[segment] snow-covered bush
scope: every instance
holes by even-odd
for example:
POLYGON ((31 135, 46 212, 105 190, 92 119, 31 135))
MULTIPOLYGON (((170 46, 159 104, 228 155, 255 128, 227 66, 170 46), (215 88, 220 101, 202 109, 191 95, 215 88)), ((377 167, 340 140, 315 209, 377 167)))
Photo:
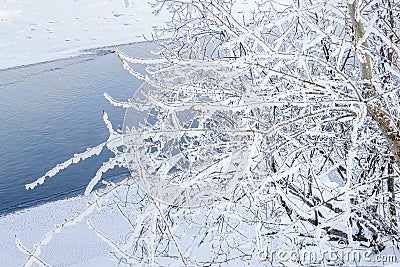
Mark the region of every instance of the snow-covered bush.
POLYGON ((332 259, 320 257, 328 249, 367 251, 373 255, 393 249, 398 253, 399 235, 400 98, 399 92, 400 70, 399 64, 400 3, 389 0, 362 1, 322 0, 297 1, 157 0, 153 3, 156 13, 166 9, 172 16, 165 29, 154 31, 152 41, 160 47, 155 58, 145 59, 131 57, 118 50, 118 55, 125 69, 145 83, 129 102, 120 102, 105 94, 110 103, 127 109, 123 132, 115 132, 105 113, 103 116, 111 135, 107 141, 61 164, 27 188, 33 188, 69 165, 99 153, 105 146, 116 155, 101 167, 85 192, 89 194, 104 172, 116 166, 126 166, 132 174, 118 184, 109 183, 84 212, 49 233, 29 255, 26 266, 36 262, 44 264, 40 257, 40 248, 61 228, 81 220, 106 198, 117 198, 124 206, 115 205, 133 227, 124 240, 111 240, 102 233, 98 233, 110 246, 120 263, 164 266, 273 265, 291 262, 299 264, 348 265, 353 261, 342 255, 332 259), (149 73, 137 73, 134 64, 147 64, 149 73), (311 251, 316 252, 317 258, 309 259, 301 256, 311 251), (292 257, 281 256, 277 251, 292 257))

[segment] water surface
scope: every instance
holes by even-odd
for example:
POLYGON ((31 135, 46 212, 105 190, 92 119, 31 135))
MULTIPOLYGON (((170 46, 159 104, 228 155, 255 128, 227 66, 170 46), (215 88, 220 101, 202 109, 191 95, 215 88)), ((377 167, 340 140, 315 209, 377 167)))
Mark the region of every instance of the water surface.
MULTIPOLYGON (((0 163, 0 214, 3 214, 51 201, 76 195, 83 193, 86 185, 95 174, 98 167, 113 154, 105 150, 98 156, 84 161, 62 171, 54 177, 48 178, 44 184, 32 190, 25 190, 25 184, 33 182, 57 164, 68 159, 74 154, 105 141, 109 135, 102 119, 103 110, 107 111, 115 128, 123 124, 124 109, 111 106, 103 96, 103 92, 109 92, 115 99, 125 100, 131 97, 141 83, 123 69, 121 63, 114 52, 114 48, 103 48, 89 51, 85 54, 78 57, 5 70, 0 70, 0 144, 1 148, 0 163)), ((139 43, 119 47, 129 54, 142 57, 150 56, 151 46, 147 43, 139 43)), ((118 179, 129 171, 119 168, 105 174, 106 179, 118 179)), ((145 67, 139 66, 135 69, 143 72, 145 67)))

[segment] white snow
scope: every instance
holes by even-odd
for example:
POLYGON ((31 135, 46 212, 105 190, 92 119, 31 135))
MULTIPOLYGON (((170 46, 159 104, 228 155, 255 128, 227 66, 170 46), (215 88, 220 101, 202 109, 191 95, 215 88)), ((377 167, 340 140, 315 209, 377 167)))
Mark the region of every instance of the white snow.
MULTIPOLYGON (((16 245, 16 239, 19 239, 26 248, 32 250, 34 245, 40 241, 45 234, 54 228, 54 225, 63 223, 67 219, 72 217, 85 208, 87 202, 93 200, 93 195, 86 197, 82 196, 45 204, 37 207, 28 209, 15 213, 0 217, 0 261, 2 266, 23 266, 27 256, 20 252, 16 245)), ((40 257, 42 259, 52 266, 116 266, 118 262, 113 262, 109 253, 110 248, 92 231, 88 227, 85 219, 71 227, 63 228, 60 233, 55 234, 49 244, 42 247, 42 253, 40 257)), ((129 227, 117 211, 106 206, 99 211, 96 211, 90 215, 88 217, 98 230, 105 231, 112 237, 118 237, 118 235, 128 229, 129 227)))
POLYGON ((86 49, 141 41, 145 40, 143 35, 149 38, 153 28, 162 25, 168 15, 162 13, 157 17, 152 14, 152 10, 147 1, 137 0, 69 0, 54 1, 50 0, 37 0, 33 1, 23 0, 1 0, 0 5, 0 69, 41 62, 75 55, 81 53, 86 49))

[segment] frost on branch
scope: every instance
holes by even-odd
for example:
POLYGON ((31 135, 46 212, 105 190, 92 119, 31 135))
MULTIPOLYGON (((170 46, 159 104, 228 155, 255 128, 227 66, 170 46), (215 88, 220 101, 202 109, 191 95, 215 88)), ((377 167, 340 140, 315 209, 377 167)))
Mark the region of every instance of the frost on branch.
MULTIPOLYGON (((100 180, 103 174, 116 166, 125 167, 124 154, 117 149, 122 146, 122 135, 114 130, 106 112, 104 110, 103 115, 103 119, 109 132, 109 137, 105 142, 95 147, 86 149, 88 150, 79 154, 75 154, 72 158, 58 165, 36 181, 30 184, 26 185, 26 189, 34 189, 36 186, 44 183, 46 177, 52 177, 62 170, 73 164, 74 164, 91 157, 95 155, 99 155, 104 147, 106 147, 115 154, 115 157, 110 159, 101 166, 86 188, 85 193, 87 195, 92 191, 94 187, 100 180)), ((35 247, 34 250, 30 251, 18 240, 16 242, 18 248, 24 253, 28 255, 27 259, 23 266, 30 266, 35 262, 41 266, 50 266, 40 258, 42 252, 41 247, 50 243, 54 235, 60 232, 63 228, 75 225, 91 214, 96 208, 100 208, 104 200, 105 200, 115 191, 125 184, 129 179, 127 178, 118 184, 114 184, 108 187, 99 194, 95 196, 95 200, 87 205, 85 209, 78 213, 75 217, 71 218, 60 224, 55 226, 53 230, 49 231, 35 247)))
POLYGON ((35 187, 44 183, 46 178, 50 178, 54 176, 59 172, 64 169, 73 164, 75 164, 81 161, 91 157, 95 155, 99 155, 105 145, 105 143, 101 143, 101 144, 95 147, 91 148, 89 148, 84 152, 77 154, 76 154, 71 158, 64 162, 59 164, 44 175, 35 181, 35 182, 25 185, 26 189, 34 189, 35 187))
POLYGON ((110 135, 107 141, 98 145, 95 147, 86 149, 83 153, 76 154, 71 158, 64 162, 59 164, 34 182, 29 184, 25 185, 26 189, 34 189, 35 187, 44 183, 46 178, 50 178, 54 176, 59 172, 64 169, 73 164, 77 164, 81 161, 91 157, 95 155, 99 155, 105 145, 109 149, 116 154, 119 154, 117 147, 122 145, 121 136, 116 132, 112 128, 112 126, 108 119, 108 116, 106 112, 103 112, 103 118, 105 123, 109 131, 110 135))

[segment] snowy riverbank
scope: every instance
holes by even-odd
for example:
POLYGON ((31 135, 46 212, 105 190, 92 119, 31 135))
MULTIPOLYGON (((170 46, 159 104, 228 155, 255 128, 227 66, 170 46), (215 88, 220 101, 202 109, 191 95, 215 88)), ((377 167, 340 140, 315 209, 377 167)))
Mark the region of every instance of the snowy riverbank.
MULTIPOLYGON (((110 248, 92 231, 90 231, 85 220, 90 219, 98 230, 106 230, 108 234, 113 234, 117 237, 119 232, 124 230, 124 227, 128 227, 116 210, 104 207, 99 211, 95 212, 74 226, 64 228, 60 233, 55 234, 49 245, 43 246, 42 249, 41 259, 54 266, 116 266, 117 263, 111 261, 109 252, 110 248)), ((45 234, 54 228, 55 224, 60 224, 72 217, 85 208, 87 202, 92 200, 93 196, 86 197, 81 196, 54 202, 53 202, 0 217, 0 248, 0 261, 2 266, 23 266, 27 256, 18 249, 16 243, 16 238, 29 250, 42 239, 45 234)))
MULTIPOLYGON (((4 69, 79 55, 87 49, 143 41, 145 36, 150 37, 152 29, 160 25, 165 20, 165 16, 155 17, 147 1, 129 0, 67 0, 63 1, 37 0, 33 1, 21 0, 5 0, 0 3, 0 71, 4 69)), ((19 251, 16 245, 17 238, 27 249, 31 250, 34 244, 38 243, 45 234, 59 224, 72 217, 84 208, 87 202, 91 200, 93 196, 85 197, 81 196, 46 204, 0 217, 0 261, 2 266, 22 266, 26 259, 26 255, 19 251)), ((117 262, 111 262, 108 246, 97 237, 94 232, 89 230, 85 220, 72 227, 66 228, 60 233, 55 235, 49 246, 43 246, 41 258, 56 266, 116 266, 117 262)), ((118 235, 126 224, 115 211, 105 207, 100 211, 93 213, 89 218, 98 229, 107 229, 107 233, 118 235)))
POLYGON ((150 6, 147 1, 127 0, 74 0, 62 1, 38 0, 34 1, 20 0, 5 0, 0 3, 0 70, 7 68, 52 60, 76 55, 81 53, 86 49, 143 41, 145 36, 150 37, 152 29, 162 24, 165 19, 165 14, 155 17, 150 6))

